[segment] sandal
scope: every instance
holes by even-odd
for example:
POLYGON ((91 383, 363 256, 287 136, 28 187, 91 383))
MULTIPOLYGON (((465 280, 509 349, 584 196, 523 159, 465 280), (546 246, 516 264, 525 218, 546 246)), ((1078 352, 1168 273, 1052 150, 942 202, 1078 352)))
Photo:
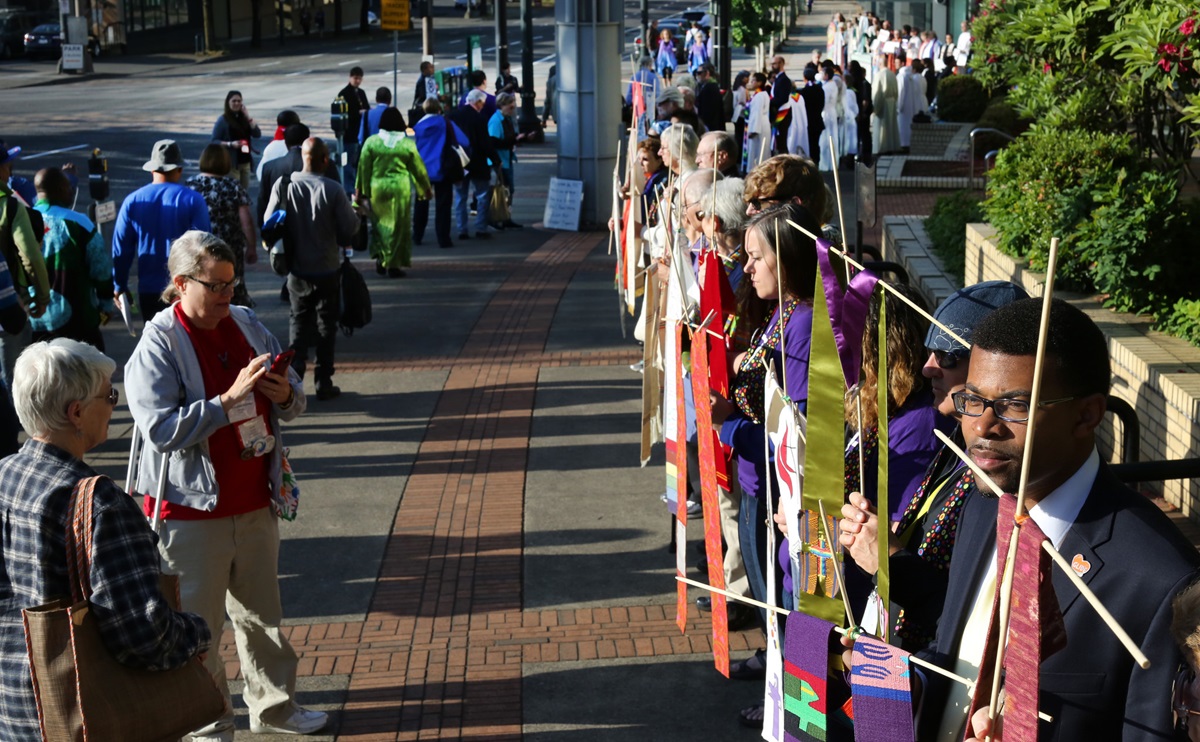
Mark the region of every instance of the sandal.
POLYGON ((731 679, 742 680, 759 680, 765 678, 765 654, 760 650, 748 658, 737 662, 731 665, 729 676, 731 679))
POLYGON ((738 720, 741 725, 750 728, 762 730, 765 713, 765 705, 761 703, 739 711, 738 720))

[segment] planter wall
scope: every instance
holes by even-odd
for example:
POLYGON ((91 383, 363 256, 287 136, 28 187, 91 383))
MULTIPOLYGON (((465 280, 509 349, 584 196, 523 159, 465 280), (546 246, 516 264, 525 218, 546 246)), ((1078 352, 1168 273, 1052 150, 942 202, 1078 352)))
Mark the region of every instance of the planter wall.
MULTIPOLYGON (((1112 394, 1125 400, 1137 411, 1141 425, 1140 460, 1169 460, 1200 457, 1200 353, 1199 349, 1181 340, 1152 331, 1148 318, 1105 310, 1094 297, 1060 294, 1090 315, 1108 338, 1113 375, 1112 394)), ((1010 280, 1023 286, 1032 295, 1041 295, 1045 276, 1026 270, 1025 264, 999 252, 993 240, 995 230, 986 224, 968 224, 965 279, 968 284, 987 280, 1010 280)), ((1141 488, 1161 493, 1168 501, 1194 520, 1200 519, 1200 479, 1145 483, 1141 488)), ((1105 457, 1124 446, 1120 424, 1110 415, 1099 432, 1101 452, 1105 457)))

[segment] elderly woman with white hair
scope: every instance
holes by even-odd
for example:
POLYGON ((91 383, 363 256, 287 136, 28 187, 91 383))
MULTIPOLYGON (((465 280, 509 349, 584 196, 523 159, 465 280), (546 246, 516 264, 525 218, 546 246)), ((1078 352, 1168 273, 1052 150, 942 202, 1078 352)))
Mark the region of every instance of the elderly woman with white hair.
MULTIPOLYGON (((91 345, 68 339, 57 339, 26 347, 14 366, 13 399, 21 424, 30 437, 19 452, 0 461, 0 505, 5 525, 0 534, 0 640, 0 739, 11 742, 42 740, 26 647, 22 610, 60 599, 71 599, 66 538, 72 492, 85 480, 99 475, 82 459, 87 452, 107 439, 109 422, 119 397, 110 380, 116 363, 91 345)), ((121 664, 158 671, 175 669, 210 647, 210 629, 199 615, 172 611, 159 590, 159 559, 154 535, 136 503, 111 480, 100 477, 93 490, 93 544, 89 574, 91 610, 106 648, 121 664)))
MULTIPOLYGON (((302 384, 276 339, 249 309, 230 304, 237 281, 233 253, 225 243, 209 233, 189 231, 173 243, 167 266, 171 277, 162 299, 171 306, 150 320, 125 370, 131 412, 148 445, 138 471, 144 492, 157 492, 160 460, 151 450, 169 458, 162 511, 161 555, 168 571, 179 576, 182 607, 200 613, 218 633, 228 611, 235 632, 252 732, 308 734, 325 727, 327 714, 300 708, 294 700, 297 657, 281 630, 282 614, 278 579, 279 537, 278 516, 294 514, 281 499, 284 464, 280 422, 295 419, 306 407, 302 384)), ((232 741, 234 716, 230 706, 224 718, 192 734, 193 739, 232 741)), ((218 652, 210 652, 205 664, 228 700, 225 666, 218 652)), ((155 502, 148 495, 144 506, 149 513, 155 502)))

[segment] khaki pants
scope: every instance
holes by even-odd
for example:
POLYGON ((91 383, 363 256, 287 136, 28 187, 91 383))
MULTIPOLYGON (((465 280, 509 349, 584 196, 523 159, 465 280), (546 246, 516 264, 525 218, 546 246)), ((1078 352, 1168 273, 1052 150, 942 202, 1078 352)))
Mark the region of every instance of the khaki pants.
MULTIPOLYGON (((252 512, 233 517, 194 521, 163 521, 161 532, 160 553, 164 561, 164 572, 180 577, 181 609, 198 614, 207 621, 214 637, 205 664, 229 703, 229 691, 219 647, 226 611, 232 623, 245 686, 243 696, 253 718, 270 725, 280 725, 292 715, 298 657, 280 630, 281 606, 278 579, 279 534, 277 518, 268 506, 252 512)), ((233 712, 231 706, 225 718, 205 730, 233 729, 233 712)))
MULTIPOLYGON (((718 498, 721 529, 726 545, 723 564, 727 591, 745 597, 751 597, 751 593, 740 546, 739 531, 739 513, 742 497, 739 485, 733 480, 731 491, 718 487, 718 498)), ((732 465, 731 477, 736 477, 736 466, 732 465)))

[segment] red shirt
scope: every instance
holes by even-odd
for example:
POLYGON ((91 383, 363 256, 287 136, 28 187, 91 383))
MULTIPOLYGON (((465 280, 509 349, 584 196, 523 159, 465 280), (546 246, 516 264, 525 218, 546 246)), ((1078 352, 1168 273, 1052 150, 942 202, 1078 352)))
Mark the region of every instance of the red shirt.
MULTIPOLYGON (((163 501, 163 519, 194 520, 223 518, 247 513, 268 506, 270 501, 269 465, 271 453, 242 459, 244 448, 236 424, 230 423, 215 431, 208 440, 210 458, 215 471, 219 494, 215 510, 205 511, 163 501)), ((226 391, 233 384, 241 370, 257 355, 231 316, 222 319, 214 330, 204 330, 194 325, 183 313, 177 302, 172 310, 188 334, 196 354, 204 381, 206 398, 211 399, 226 391)), ((255 411, 266 423, 267 434, 273 434, 270 425, 271 400, 254 390, 255 411)), ((153 511, 154 499, 148 496, 143 504, 148 517, 153 511)))

